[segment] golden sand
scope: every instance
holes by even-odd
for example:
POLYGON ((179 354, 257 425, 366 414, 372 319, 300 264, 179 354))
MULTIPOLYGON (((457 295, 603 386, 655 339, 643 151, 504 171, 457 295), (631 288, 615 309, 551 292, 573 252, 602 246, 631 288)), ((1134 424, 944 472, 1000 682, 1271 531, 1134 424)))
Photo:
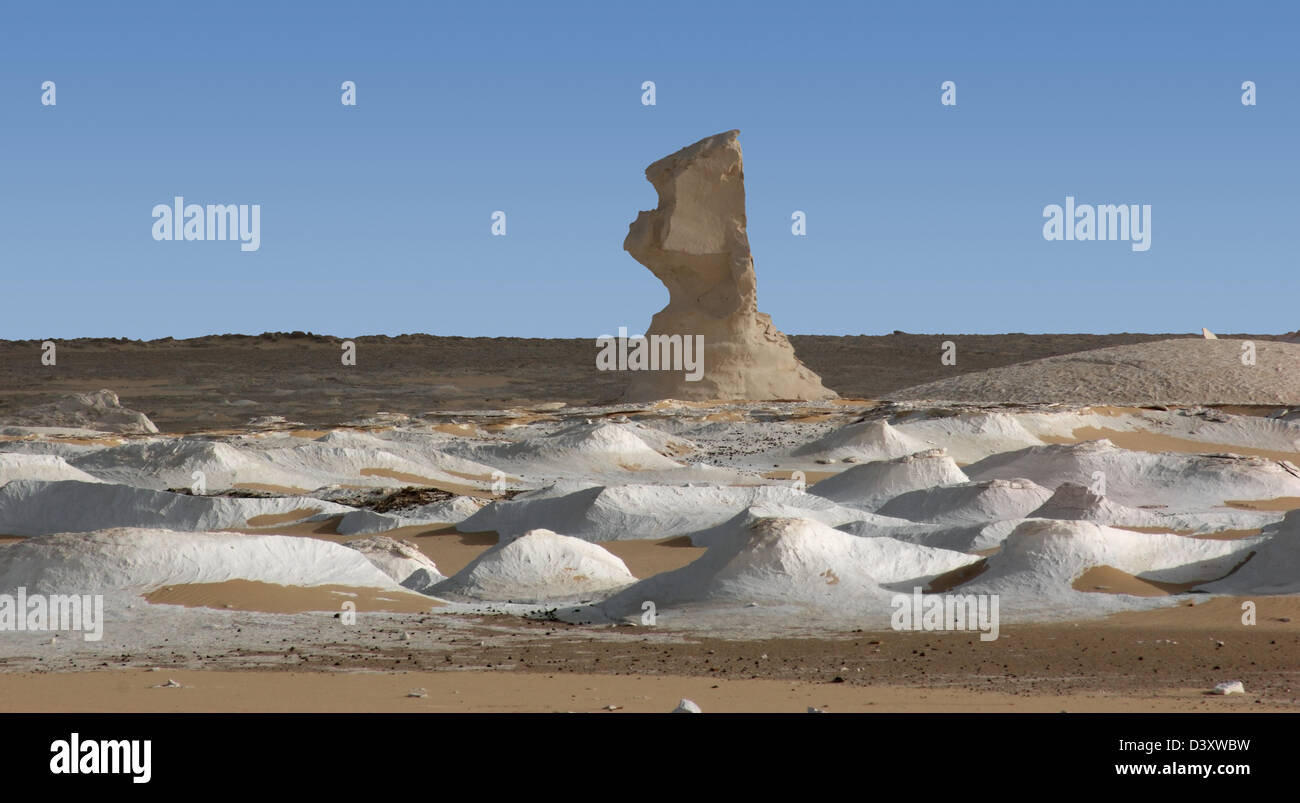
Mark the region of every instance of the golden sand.
POLYGON ((696 702, 704 712, 803 712, 813 706, 829 713, 910 712, 1061 712, 1252 711, 1288 709, 1256 704, 1251 696, 1206 697, 1203 689, 1177 688, 1125 694, 1089 693, 1041 694, 972 691, 958 688, 929 689, 900 686, 832 684, 796 680, 752 679, 727 680, 713 676, 547 674, 492 671, 381 673, 330 673, 275 671, 126 670, 65 673, 0 674, 0 711, 7 712, 528 712, 661 713, 671 711, 683 696, 696 702), (174 678, 180 688, 156 688, 174 678))
POLYGON ((381 589, 335 585, 311 586, 289 586, 238 579, 214 583, 181 584, 164 587, 143 596, 150 603, 287 614, 314 611, 340 612, 344 602, 353 602, 357 612, 422 613, 442 604, 430 598, 413 592, 394 592, 381 589))

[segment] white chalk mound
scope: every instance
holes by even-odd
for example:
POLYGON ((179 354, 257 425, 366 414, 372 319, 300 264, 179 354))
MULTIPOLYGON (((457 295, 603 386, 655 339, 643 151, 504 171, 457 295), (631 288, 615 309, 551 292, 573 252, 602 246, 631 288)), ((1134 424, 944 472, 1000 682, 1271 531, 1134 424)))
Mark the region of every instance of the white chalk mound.
POLYGON ((450 578, 432 588, 431 594, 453 598, 528 603, 573 601, 626 586, 636 581, 622 560, 597 545, 543 529, 534 529, 510 541, 498 543, 450 578))
POLYGON ((887 421, 882 419, 857 422, 834 431, 821 438, 792 450, 791 456, 836 461, 851 458, 864 462, 886 460, 909 455, 928 450, 931 445, 894 427, 887 421))
POLYGON ((756 505, 775 505, 802 511, 798 514, 836 524, 870 518, 869 513, 841 506, 827 499, 786 486, 687 486, 637 485, 603 486, 560 483, 504 501, 497 501, 456 525, 463 532, 494 531, 506 538, 539 526, 591 541, 657 539, 685 535, 719 525, 746 508, 756 505))
POLYGON ((209 492, 228 490, 241 483, 285 487, 302 487, 309 490, 322 484, 300 472, 288 471, 270 464, 261 454, 245 452, 230 444, 201 438, 183 438, 126 443, 71 458, 70 462, 79 469, 107 482, 157 490, 191 487, 196 482, 195 472, 201 472, 204 486, 209 492))
POLYGON ((702 603, 748 604, 753 602, 809 605, 848 617, 881 610, 894 593, 881 586, 889 584, 924 584, 934 577, 978 560, 974 556, 910 544, 890 538, 860 538, 807 519, 769 518, 750 514, 736 517, 728 537, 715 538, 704 555, 685 567, 650 577, 613 596, 599 607, 612 619, 640 612, 644 601, 653 601, 660 612, 671 606, 702 603))
POLYGON ((1105 497, 1088 487, 1072 482, 1063 482, 1043 505, 1031 513, 1028 517, 1065 520, 1087 521, 1110 526, 1141 527, 1157 527, 1163 524, 1163 517, 1153 512, 1119 504, 1105 497))
POLYGON ((909 491, 968 482, 968 478, 943 449, 934 449, 886 461, 877 461, 856 465, 836 475, 823 480, 810 487, 809 492, 844 504, 873 509, 892 498, 909 491))
POLYGON ((1072 444, 1038 446, 993 456, 966 467, 964 472, 975 480, 1026 478, 1053 490, 1065 482, 1089 486, 1104 479, 1107 498, 1132 507, 1159 505, 1171 512, 1204 510, 1229 500, 1259 500, 1300 495, 1300 469, 1288 463, 1260 457, 1137 452, 1122 449, 1105 439, 1072 444))
POLYGON ((158 490, 192 487, 198 471, 208 492, 223 491, 243 486, 265 486, 306 491, 332 485, 387 487, 445 484, 490 486, 492 468, 439 451, 436 441, 389 440, 364 433, 332 432, 312 442, 286 435, 218 441, 199 436, 131 442, 68 458, 72 465, 108 482, 158 490))
POLYGON ((1253 556, 1235 572, 1219 580, 1202 585, 1196 590, 1219 594, 1300 594, 1300 510, 1294 510, 1287 513, 1283 521, 1264 530, 1263 539, 1256 542, 1253 556))
POLYGON ((457 496, 443 501, 430 503, 396 511, 401 517, 426 522, 455 524, 475 514, 489 503, 485 500, 467 496, 457 496))
POLYGON ((357 551, 364 555, 385 574, 404 587, 419 592, 425 592, 446 578, 439 572, 435 562, 421 551, 416 544, 408 540, 399 540, 385 536, 374 536, 367 538, 354 540, 344 543, 346 547, 357 551))
POLYGON ((1143 579, 1164 583, 1186 583, 1223 577, 1240 564, 1259 542, 1259 538, 1232 541, 1200 539, 1177 535, 1140 533, 1086 522, 1033 519, 1021 523, 1006 539, 1000 552, 987 558, 987 570, 959 587, 961 593, 995 593, 1005 595, 1004 613, 1017 602, 1075 605, 1090 601, 1115 603, 1111 595, 1074 590, 1072 583, 1091 568, 1109 567, 1143 579))
POLYGON ((60 534, 32 538, 6 547, 0 569, 0 590, 26 587, 29 592, 54 593, 91 593, 126 589, 144 592, 172 584, 213 583, 239 579, 293 586, 342 585, 401 590, 393 580, 359 552, 331 542, 309 538, 218 533, 187 533, 159 530, 125 528, 86 533, 60 534))
POLYGON ((49 454, 0 453, 0 486, 13 480, 37 480, 46 481, 75 480, 83 482, 100 482, 97 478, 71 465, 62 457, 49 454))
MULTIPOLYGON (((946 524, 906 523, 901 526, 882 526, 877 522, 859 521, 838 525, 836 529, 862 537, 887 537, 919 545, 970 553, 977 553, 1000 546, 1009 534, 1026 519, 1014 518, 1005 520, 967 524, 946 524)), ((887 519, 892 522, 899 520, 887 519)))
POLYGON ((204 531, 259 526, 258 516, 275 517, 274 524, 280 525, 352 512, 354 508, 304 497, 244 498, 194 496, 102 483, 67 481, 14 480, 0 487, 0 534, 30 536, 67 532, 82 532, 123 527, 170 529, 182 531, 204 531))
POLYGON ((514 443, 477 446, 473 453, 477 458, 506 470, 524 474, 555 473, 565 476, 581 473, 626 472, 679 469, 682 464, 656 451, 635 428, 624 424, 596 423, 578 423, 553 434, 528 438, 514 443))
POLYGON ((1042 440, 1023 424, 1020 416, 1006 413, 965 412, 955 415, 940 415, 912 418, 897 423, 893 426, 897 432, 915 441, 944 448, 958 463, 970 463, 997 453, 1043 444, 1042 440))
POLYGON ((1052 497, 1039 508, 1029 514, 1028 518, 1037 518, 1088 521, 1109 526, 1128 528, 1160 528, 1184 534, 1205 534, 1229 530, 1253 530, 1281 520, 1281 513, 1222 508, 1218 508, 1195 513, 1168 513, 1135 508, 1120 504, 1099 494, 1095 490, 1074 483, 1064 482, 1058 487, 1052 497))
POLYGON ((988 480, 951 485, 908 492, 895 497, 878 508, 878 514, 920 522, 951 524, 969 524, 1023 518, 1046 502, 1052 496, 1050 491, 1029 480, 1017 478, 988 480))

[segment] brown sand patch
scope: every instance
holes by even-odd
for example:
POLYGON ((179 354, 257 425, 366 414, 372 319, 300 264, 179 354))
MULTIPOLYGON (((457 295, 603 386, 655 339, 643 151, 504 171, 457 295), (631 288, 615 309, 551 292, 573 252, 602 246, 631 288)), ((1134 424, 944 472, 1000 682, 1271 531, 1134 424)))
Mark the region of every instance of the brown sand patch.
POLYGON ((804 415, 797 415, 791 416, 788 421, 798 423, 818 423, 841 420, 843 413, 839 411, 821 412, 811 413, 804 415))
POLYGON ((247 530, 240 528, 232 528, 227 531, 261 535, 314 536, 337 535, 337 528, 342 519, 342 515, 336 515, 320 521, 298 521, 294 523, 274 525, 255 530, 247 530))
POLYGON ((425 613, 440 603, 423 595, 372 588, 332 585, 299 587, 237 579, 215 583, 179 584, 158 589, 143 596, 149 603, 286 614, 316 611, 339 612, 346 601, 354 603, 358 612, 425 613))
POLYGON ((402 528, 384 533, 391 537, 410 540, 418 546, 423 553, 435 562, 440 573, 448 577, 458 572, 489 548, 497 543, 499 538, 496 532, 483 532, 463 533, 456 531, 453 526, 439 529, 424 527, 402 528))
POLYGON ((599 545, 624 561, 631 573, 640 580, 662 572, 675 570, 689 564, 705 553, 706 548, 692 546, 689 536, 679 536, 656 541, 646 540, 629 540, 598 542, 599 545))
POLYGON ((298 522, 320 512, 320 508, 305 507, 280 514, 266 514, 252 517, 246 521, 246 526, 255 527, 271 527, 298 522))
POLYGON ((1155 631, 1173 629, 1218 630, 1227 637, 1247 626, 1253 631, 1279 631, 1300 635, 1300 595, 1255 595, 1250 597, 1236 596, 1220 596, 1208 597, 1203 601, 1192 600, 1175 606, 1144 611, 1127 611, 1114 614, 1104 620, 1105 625, 1149 629, 1155 631), (1244 603, 1254 604, 1255 626, 1243 625, 1244 603))
POLYGON ((499 540, 496 532, 482 532, 462 533, 456 530, 454 525, 413 525, 371 534, 341 535, 336 530, 341 517, 332 517, 324 522, 300 523, 258 530, 249 534, 267 534, 308 537, 344 544, 353 541, 379 536, 411 541, 436 564, 440 573, 449 576, 462 569, 499 540))
POLYGON ((940 575, 931 581, 927 588, 926 593, 934 594, 946 592, 982 574, 988 568, 988 562, 984 559, 979 560, 940 575))
POLYGON ((269 494, 288 496, 298 496, 310 493, 312 489, 306 489, 289 486, 282 486, 270 484, 256 483, 235 483, 232 488, 238 490, 256 491, 269 494))
POLYGON ((1300 454, 1295 451, 1272 450, 1239 445, 1200 441, 1142 430, 1128 431, 1094 427, 1080 427, 1073 430, 1073 439, 1054 436, 1040 436, 1043 441, 1049 443, 1072 443, 1092 440, 1107 439, 1120 448, 1136 451, 1153 453, 1172 452, 1190 454, 1228 453, 1294 462, 1300 459, 1300 454))
POLYGON ((512 411, 515 413, 504 419, 496 419, 490 423, 486 423, 481 427, 486 431, 492 433, 505 431, 519 427, 539 422, 557 420, 557 416, 540 413, 530 413, 522 411, 512 411))
POLYGON ((907 712, 1111 712, 1287 710, 1285 705, 1259 706, 1246 694, 1207 700, 1202 689, 1186 687, 1127 694, 1002 692, 947 688, 930 689, 886 684, 870 685, 832 684, 807 680, 725 679, 716 676, 551 674, 480 670, 450 672, 334 673, 291 671, 219 671, 170 669, 160 672, 127 669, 87 672, 0 674, 0 712, 391 712, 416 713, 475 712, 605 712, 608 705, 619 706, 612 714, 670 712, 684 696, 695 701, 707 713, 774 712, 801 713, 813 706, 832 713, 907 712), (177 680, 181 688, 154 688, 170 679, 177 680), (407 696, 415 689, 423 690, 424 697, 407 696))
POLYGON ((1214 409, 1233 415, 1271 418, 1279 412, 1288 409, 1285 405, 1258 405, 1254 406, 1244 405, 1216 405, 1214 409))
POLYGON ((478 437, 482 434, 476 425, 465 423, 442 423, 431 426, 432 430, 442 433, 462 437, 478 437))
MULTIPOLYGON (((377 534, 400 540, 409 540, 417 545, 422 553, 434 561, 440 573, 448 577, 459 571, 499 541, 498 533, 490 531, 464 533, 456 530, 454 525, 419 525, 391 530, 377 534)), ((705 552, 705 548, 692 546, 689 537, 680 536, 656 541, 646 540, 632 540, 597 542, 600 546, 622 559, 634 576, 642 579, 664 571, 674 570, 692 562, 705 552)), ((311 535, 342 543, 372 536, 334 536, 312 533, 311 535)))
POLYGON ((1186 583, 1167 583, 1141 578, 1112 567, 1103 565, 1091 568, 1078 577, 1071 585, 1074 590, 1084 592, 1099 592, 1144 597, 1165 596, 1184 593, 1196 586, 1217 578, 1209 578, 1186 583))
POLYGON ((124 438, 118 437, 94 437, 88 438, 72 437, 66 438, 56 436, 50 439, 65 444, 88 446, 95 446, 112 447, 121 445, 126 442, 124 438))
POLYGON ((644 471, 648 469, 645 466, 638 463, 633 463, 619 462, 617 465, 622 469, 627 471, 634 472, 644 471))
POLYGON ((14 536, 0 535, 0 545, 6 545, 26 540, 24 537, 14 536))
POLYGON ((333 430, 319 429, 296 429, 289 432, 289 436, 310 440, 315 440, 328 434, 333 430))
POLYGON ((664 399, 648 404, 642 409, 648 411, 670 411, 684 408, 691 409, 707 409, 716 407, 723 403, 719 400, 711 400, 697 401, 670 399, 664 399))
POLYGON ((1232 507, 1256 511, 1283 512, 1300 508, 1300 497, 1280 497, 1275 499, 1261 500, 1226 500, 1225 505, 1232 507))
POLYGON ((1107 417, 1117 417, 1139 416, 1143 414, 1144 409, 1139 407, 1127 407, 1111 405, 1095 405, 1082 408, 1079 411, 1084 414, 1091 413, 1107 417))
MULTIPOLYGON (((490 493, 482 488, 445 481, 440 481, 418 475, 381 468, 362 468, 360 472, 361 476, 374 476, 397 480, 412 486, 434 488, 458 495, 473 496, 479 498, 491 498, 490 493)), ((446 472, 460 477, 487 482, 492 482, 490 477, 485 479, 471 475, 446 472)))
MULTIPOLYGON (((840 472, 832 471, 803 471, 805 483, 811 485, 829 477, 835 476, 840 472)), ((795 479, 794 475, 794 471, 776 470, 762 473, 761 475, 764 479, 793 481, 795 479)), ((845 467, 846 469, 850 466, 846 463, 845 467)))
MULTIPOLYGON (((444 472, 452 476, 480 483, 489 484, 495 482, 497 478, 490 474, 486 475, 473 474, 444 468, 444 472)), ((519 482, 518 478, 509 475, 505 475, 502 471, 502 478, 505 482, 510 483, 519 482)), ((484 493, 480 489, 479 494, 484 493)))
POLYGON ((1114 525, 1116 529, 1120 529, 1147 534, 1170 534, 1205 540, 1239 540, 1254 537, 1261 533, 1261 528, 1234 530, 1224 530, 1207 533, 1196 533, 1192 531, 1180 530, 1151 526, 1124 526, 1114 525))
POLYGON ((416 486, 431 487, 438 487, 438 483, 429 478, 414 474, 381 468, 367 468, 360 469, 361 476, 375 476, 402 481, 416 486))
POLYGON ((1163 582, 1135 576, 1109 566, 1092 567, 1077 578, 1071 586, 1078 591, 1109 591, 1113 593, 1147 596, 1169 595, 1186 593, 1197 586, 1229 577, 1252 559, 1256 553, 1251 551, 1227 572, 1221 576, 1201 579, 1192 582, 1178 583, 1163 582))
POLYGON ((826 400, 826 403, 832 406, 843 407, 859 407, 874 408, 880 405, 879 400, 867 398, 849 398, 841 397, 841 398, 826 400))

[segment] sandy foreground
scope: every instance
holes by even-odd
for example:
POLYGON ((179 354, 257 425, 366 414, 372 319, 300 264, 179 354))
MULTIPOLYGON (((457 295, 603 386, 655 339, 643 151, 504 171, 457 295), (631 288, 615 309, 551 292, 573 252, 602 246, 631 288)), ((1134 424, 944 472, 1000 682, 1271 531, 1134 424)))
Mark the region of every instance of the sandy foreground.
POLYGON ((706 712, 804 712, 812 706, 828 713, 901 712, 1056 712, 1280 711, 1289 709, 1273 705, 1263 706, 1244 696, 1207 698, 1200 690, 1184 688, 1125 695, 1036 695, 895 686, 864 686, 766 679, 721 680, 707 677, 573 674, 553 675, 482 671, 385 673, 353 673, 111 670, 107 671, 41 674, 0 674, 0 712, 276 712, 377 713, 530 712, 659 713, 671 711, 683 696, 694 701, 706 712), (169 680, 177 680, 181 687, 158 687, 169 680))
POLYGON ((180 652, 142 656, 77 661, 48 672, 16 666, 0 674, 0 712, 602 712, 611 705, 624 712, 667 712, 686 696, 709 712, 802 712, 811 706, 830 712, 1300 712, 1300 596, 1258 598, 1255 625, 1241 624, 1243 598, 1218 597, 1196 605, 1118 614, 1106 620, 1007 626, 995 642, 981 642, 971 633, 860 631, 836 636, 734 640, 643 628, 616 628, 599 633, 554 622, 518 622, 503 632, 500 617, 461 617, 477 627, 450 632, 436 617, 410 617, 399 624, 411 637, 401 641, 382 633, 370 646, 309 644, 207 655, 200 662, 180 652), (1207 693, 1216 682, 1241 679, 1247 693, 1222 696, 1207 693))

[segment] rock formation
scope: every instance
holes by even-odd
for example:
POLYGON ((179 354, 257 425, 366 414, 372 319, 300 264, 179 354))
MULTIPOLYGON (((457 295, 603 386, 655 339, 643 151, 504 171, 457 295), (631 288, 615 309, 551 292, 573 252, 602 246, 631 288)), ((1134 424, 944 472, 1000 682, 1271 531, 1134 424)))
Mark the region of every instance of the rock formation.
POLYGON ((736 130, 704 139, 650 165, 645 174, 660 196, 657 210, 641 212, 631 225, 623 247, 668 287, 670 304, 654 316, 646 334, 653 350, 656 336, 679 336, 685 341, 703 344, 702 372, 694 382, 684 370, 633 370, 626 396, 630 402, 672 398, 686 400, 731 399, 777 399, 806 400, 836 397, 798 358, 788 340, 757 307, 755 274, 747 237, 742 155, 736 130))
POLYGON ((0 424, 30 427, 53 427, 72 428, 126 434, 154 434, 159 432, 156 426, 145 414, 122 407, 117 394, 106 389, 95 392, 75 394, 63 397, 49 404, 26 409, 4 417, 0 424))

